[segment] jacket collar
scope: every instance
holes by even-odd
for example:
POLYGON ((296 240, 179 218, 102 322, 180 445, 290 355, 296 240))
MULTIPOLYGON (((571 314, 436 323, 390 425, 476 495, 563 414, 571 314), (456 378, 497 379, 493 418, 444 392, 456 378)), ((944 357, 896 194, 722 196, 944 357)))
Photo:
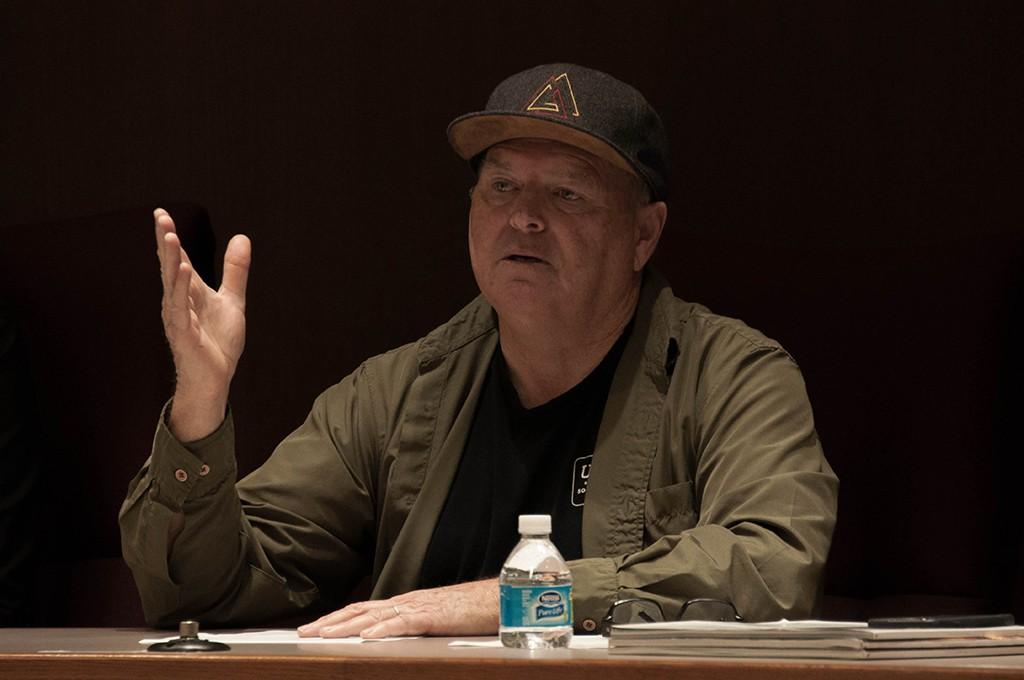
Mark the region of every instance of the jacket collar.
MULTIPOLYGON (((666 390, 678 349, 681 330, 676 324, 675 317, 671 312, 676 300, 668 283, 656 270, 649 266, 644 271, 634 327, 634 336, 637 328, 650 326, 643 354, 644 370, 662 391, 666 390)), ((421 373, 434 367, 449 354, 498 329, 497 314, 483 296, 479 295, 448 322, 431 332, 420 342, 417 353, 418 364, 421 373)))
POLYGON ((421 373, 434 367, 449 354, 490 333, 496 331, 498 326, 496 313, 482 295, 478 296, 462 309, 447 323, 435 329, 420 341, 417 352, 418 365, 421 373))

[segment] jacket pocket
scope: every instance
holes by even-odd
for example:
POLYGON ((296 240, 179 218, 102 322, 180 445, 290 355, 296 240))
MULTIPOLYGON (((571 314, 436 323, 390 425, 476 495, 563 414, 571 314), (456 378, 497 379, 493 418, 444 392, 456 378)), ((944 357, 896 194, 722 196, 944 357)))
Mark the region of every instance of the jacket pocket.
POLYGON ((651 490, 646 494, 645 505, 645 545, 652 543, 664 536, 679 533, 695 526, 697 517, 694 507, 693 482, 687 481, 651 490))

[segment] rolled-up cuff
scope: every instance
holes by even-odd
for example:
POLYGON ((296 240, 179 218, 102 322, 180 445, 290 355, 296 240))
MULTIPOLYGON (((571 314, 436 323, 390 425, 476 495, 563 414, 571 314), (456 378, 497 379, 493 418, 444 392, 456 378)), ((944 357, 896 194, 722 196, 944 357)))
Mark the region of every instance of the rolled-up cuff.
POLYGON ((611 558, 586 558, 568 562, 573 580, 573 611, 575 632, 583 634, 598 634, 601 621, 616 598, 619 588, 617 562, 611 558))
POLYGON ((233 422, 230 407, 224 420, 216 430, 202 439, 184 444, 175 438, 166 424, 166 416, 170 407, 169 401, 161 415, 154 440, 152 460, 150 498, 174 510, 180 510, 186 499, 198 499, 212 494, 228 480, 234 480, 236 475, 233 422))

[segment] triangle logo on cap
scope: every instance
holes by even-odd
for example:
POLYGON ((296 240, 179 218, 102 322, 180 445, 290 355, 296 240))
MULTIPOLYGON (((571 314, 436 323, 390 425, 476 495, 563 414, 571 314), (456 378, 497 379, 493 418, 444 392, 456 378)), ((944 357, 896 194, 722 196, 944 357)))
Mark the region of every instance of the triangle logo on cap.
POLYGON ((526 111, 554 115, 567 120, 570 115, 579 118, 580 114, 567 72, 556 76, 551 76, 545 83, 525 108, 526 111))

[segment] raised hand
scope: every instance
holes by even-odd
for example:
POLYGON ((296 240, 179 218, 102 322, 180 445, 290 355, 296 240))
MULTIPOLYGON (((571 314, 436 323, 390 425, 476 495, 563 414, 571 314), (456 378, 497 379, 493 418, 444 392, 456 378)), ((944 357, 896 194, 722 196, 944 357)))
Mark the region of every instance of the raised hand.
POLYGON ((247 237, 239 234, 233 237, 226 248, 222 286, 214 292, 194 270, 177 236, 173 221, 164 209, 154 211, 157 248, 163 283, 162 317, 165 333, 173 355, 176 373, 175 395, 168 423, 173 434, 181 441, 195 441, 213 432, 223 420, 230 384, 243 350, 245 341, 245 293, 251 257, 251 245, 247 237))

